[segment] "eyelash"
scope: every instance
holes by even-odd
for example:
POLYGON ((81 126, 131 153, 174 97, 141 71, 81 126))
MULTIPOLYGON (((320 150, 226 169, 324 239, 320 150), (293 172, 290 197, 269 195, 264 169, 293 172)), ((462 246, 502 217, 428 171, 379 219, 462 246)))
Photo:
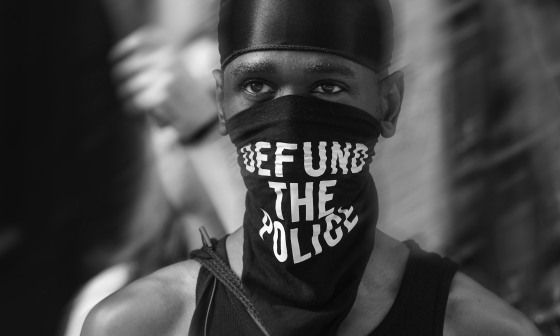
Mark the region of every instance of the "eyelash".
MULTIPOLYGON (((327 80, 329 81, 323 81, 315 84, 314 86, 314 90, 319 87, 326 84, 329 84, 336 87, 340 88, 340 90, 339 92, 331 93, 332 94, 336 94, 342 92, 347 91, 347 89, 345 85, 341 83, 337 82, 339 81, 327 80)), ((328 93, 327 93, 325 94, 330 94, 328 93)))
MULTIPOLYGON (((252 93, 247 91, 246 88, 253 83, 257 83, 269 86, 272 90, 272 92, 262 93, 265 94, 270 94, 276 92, 276 90, 273 85, 264 80, 260 79, 249 79, 251 80, 244 81, 238 86, 238 90, 247 94, 255 96, 260 93, 252 93)), ((319 92, 319 93, 324 94, 330 94, 334 95, 343 92, 348 91, 345 85, 337 81, 331 80, 321 81, 316 83, 311 87, 313 87, 312 92, 321 86, 327 84, 340 88, 339 92, 330 93, 326 92, 323 93, 319 92)))
POLYGON ((246 91, 246 89, 250 84, 255 83, 261 83, 270 87, 275 91, 274 87, 271 84, 264 80, 260 79, 249 79, 251 80, 244 81, 239 85, 238 89, 240 92, 244 92, 251 95, 257 95, 246 91))

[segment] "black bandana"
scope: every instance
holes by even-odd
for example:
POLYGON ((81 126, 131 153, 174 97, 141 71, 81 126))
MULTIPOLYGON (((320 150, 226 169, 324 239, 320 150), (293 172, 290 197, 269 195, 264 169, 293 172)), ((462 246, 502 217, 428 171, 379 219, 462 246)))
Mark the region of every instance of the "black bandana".
POLYGON ((389 66, 393 45, 393 28, 392 13, 388 0, 222 0, 220 12, 219 33, 219 45, 222 67, 226 66, 233 59, 248 52, 262 50, 301 50, 325 52, 336 54, 366 66, 376 71, 385 69, 389 66))
POLYGON ((378 212, 377 194, 369 169, 379 134, 378 122, 366 112, 351 106, 298 96, 284 96, 251 108, 232 117, 227 123, 227 129, 238 152, 238 161, 247 190, 246 211, 244 221, 243 282, 265 325, 273 335, 334 335, 352 307, 360 281, 372 251, 378 212))

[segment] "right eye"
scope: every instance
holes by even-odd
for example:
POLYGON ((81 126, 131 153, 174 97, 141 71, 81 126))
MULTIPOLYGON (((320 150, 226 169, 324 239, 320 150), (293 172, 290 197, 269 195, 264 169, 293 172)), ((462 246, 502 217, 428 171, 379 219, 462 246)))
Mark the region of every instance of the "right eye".
POLYGON ((266 94, 274 92, 273 88, 261 81, 251 80, 253 81, 246 82, 243 86, 243 90, 247 93, 253 95, 266 94))

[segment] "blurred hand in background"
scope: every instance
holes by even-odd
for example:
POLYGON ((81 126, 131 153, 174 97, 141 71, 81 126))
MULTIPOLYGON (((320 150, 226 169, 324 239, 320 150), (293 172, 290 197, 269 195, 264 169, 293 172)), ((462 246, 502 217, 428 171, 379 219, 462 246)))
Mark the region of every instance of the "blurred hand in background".
POLYGON ((186 46, 169 39, 165 28, 155 26, 147 26, 138 29, 119 42, 111 51, 111 59, 114 63, 113 74, 117 84, 119 93, 130 113, 146 113, 161 126, 172 126, 180 135, 182 139, 191 138, 200 128, 217 119, 217 112, 214 101, 213 84, 195 72, 193 76, 185 65, 192 64, 195 68, 207 70, 206 77, 211 78, 210 72, 217 60, 217 44, 207 37, 186 46))

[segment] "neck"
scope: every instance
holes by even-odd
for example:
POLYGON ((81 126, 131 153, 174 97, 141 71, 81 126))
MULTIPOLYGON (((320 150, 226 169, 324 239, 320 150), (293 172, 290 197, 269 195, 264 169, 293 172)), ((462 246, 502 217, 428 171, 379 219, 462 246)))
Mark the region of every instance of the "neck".
POLYGON ((341 325, 338 335, 366 335, 371 333, 381 322, 388 313, 398 293, 406 267, 410 251, 405 245, 378 230, 376 234, 376 240, 374 250, 361 281, 356 299, 352 308, 348 316, 341 325))
POLYGON ((226 240, 226 248, 228 255, 228 259, 230 266, 235 274, 241 279, 243 268, 243 248, 244 236, 243 225, 229 236, 228 236, 226 240))
MULTIPOLYGON (((356 299, 347 317, 341 325, 339 331, 339 335, 366 335, 376 328, 389 311, 398 293, 410 251, 405 245, 376 229, 374 250, 371 255, 360 283, 356 299)), ((244 237, 243 226, 229 236, 226 241, 226 247, 230 265, 235 274, 241 279, 243 268, 243 245, 244 237)))
MULTIPOLYGON (((362 279, 361 291, 372 292, 381 289, 386 290, 390 287, 398 287, 410 251, 401 243, 376 228, 375 244, 374 249, 367 266, 366 271, 362 279), (397 281, 387 281, 388 278, 397 281)), ((228 254, 228 261, 234 273, 241 279, 243 268, 243 252, 244 232, 242 226, 229 236, 226 241, 226 247, 228 254)))

